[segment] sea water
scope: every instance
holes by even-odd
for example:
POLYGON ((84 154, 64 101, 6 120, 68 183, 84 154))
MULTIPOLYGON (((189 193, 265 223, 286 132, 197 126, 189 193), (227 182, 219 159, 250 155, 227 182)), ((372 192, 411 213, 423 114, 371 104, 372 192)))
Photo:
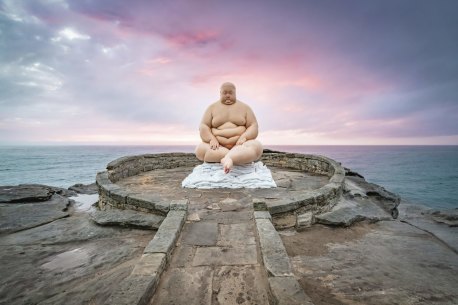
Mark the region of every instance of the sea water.
MULTIPOLYGON (((458 146, 265 146, 274 150, 323 155, 338 161, 344 166, 364 176, 366 180, 380 185, 392 192, 399 194, 403 200, 436 208, 458 208, 458 146)), ((173 152, 193 152, 194 146, 0 146, 0 185, 14 185, 28 183, 36 183, 68 188, 72 184, 81 183, 88 184, 94 182, 96 173, 105 170, 106 165, 111 161, 123 156, 150 153, 173 152)))

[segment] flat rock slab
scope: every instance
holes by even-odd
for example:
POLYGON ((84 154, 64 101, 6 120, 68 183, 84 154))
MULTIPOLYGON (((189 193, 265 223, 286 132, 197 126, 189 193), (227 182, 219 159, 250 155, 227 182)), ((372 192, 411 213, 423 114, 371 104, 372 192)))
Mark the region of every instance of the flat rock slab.
POLYGON ((288 276, 284 277, 272 277, 268 279, 272 293, 275 299, 278 304, 293 305, 314 305, 309 297, 306 295, 296 279, 292 276, 288 276))
POLYGON ((45 185, 39 184, 21 184, 16 186, 0 186, 0 203, 23 203, 40 202, 49 200, 53 194, 57 194, 66 197, 76 196, 78 194, 76 192, 68 189, 45 185))
POLYGON ((191 304, 208 305, 212 305, 212 286, 213 270, 209 267, 201 266, 203 267, 183 268, 174 268, 170 270, 162 276, 160 284, 157 289, 155 294, 150 303, 151 305, 160 304, 186 305, 191 304))
POLYGON ((118 225, 119 226, 134 227, 146 229, 158 229, 165 217, 163 216, 157 215, 149 213, 140 212, 132 210, 126 210, 111 209, 103 211, 97 210, 91 212, 91 219, 98 224, 104 226, 118 225))
POLYGON ((254 234, 254 227, 252 222, 247 223, 233 224, 221 224, 220 227, 221 234, 218 242, 217 243, 218 246, 235 247, 242 247, 245 245, 256 245, 256 242, 254 234))
POLYGON ((392 216, 369 199, 355 199, 351 201, 342 198, 331 211, 319 215, 315 215, 315 221, 318 223, 339 226, 349 226, 356 222, 366 220, 371 222, 375 222, 383 220, 391 220, 392 216))
POLYGON ((45 224, 61 218, 69 216, 67 208, 70 203, 69 198, 54 194, 49 201, 33 203, 0 204, 0 234, 10 233, 31 228, 45 224))
POLYGON ((454 251, 458 254, 458 227, 446 223, 441 219, 454 219, 455 215, 455 211, 453 210, 440 212, 440 217, 438 212, 425 207, 408 204, 402 204, 400 207, 400 220, 416 227, 426 232, 431 234, 443 242, 454 251))
POLYGON ((218 266, 227 265, 250 265, 257 264, 257 252, 256 245, 248 245, 241 248, 234 248, 212 247, 205 247, 197 249, 192 263, 193 266, 213 266, 220 265, 218 266))
POLYGON ((223 266, 215 270, 213 278, 213 292, 219 305, 257 304, 269 304, 268 292, 266 288, 267 286, 260 274, 262 273, 261 266, 223 266))
POLYGON ((88 194, 86 195, 97 194, 98 192, 98 187, 95 182, 94 183, 85 185, 80 183, 71 186, 67 189, 74 191, 79 194, 88 194))
POLYGON ((331 228, 323 226, 315 226, 305 232, 297 233, 296 238, 301 244, 287 242, 293 237, 284 237, 288 253, 295 253, 291 259, 294 273, 306 294, 310 296, 314 304, 363 304, 372 305, 409 304, 430 305, 455 304, 458 297, 456 286, 458 279, 458 255, 441 242, 435 239, 428 233, 408 224, 398 221, 383 221, 373 224, 362 223, 348 228, 331 228), (322 249, 314 252, 309 248, 322 249))
POLYGON ((212 246, 216 245, 218 237, 218 224, 215 222, 197 222, 195 223, 191 223, 185 225, 182 232, 183 236, 182 243, 190 245, 201 246, 212 246))
POLYGON ((17 186, 0 186, 0 203, 30 202, 37 202, 46 201, 50 199, 53 193, 47 188, 42 186, 32 185, 19 185, 17 186))
POLYGON ((67 304, 71 305, 88 304, 103 304, 116 286, 120 282, 130 274, 135 263, 142 254, 144 248, 153 235, 151 231, 139 230, 115 227, 101 227, 93 223, 85 213, 79 213, 41 226, 1 236, 0 237, 0 303, 12 305, 33 304, 67 304))
POLYGON ((229 211, 221 213, 206 213, 202 212, 198 213, 201 219, 204 220, 212 220, 218 223, 223 224, 243 223, 249 221, 253 219, 253 212, 249 210, 247 211, 237 211, 239 212, 229 211))

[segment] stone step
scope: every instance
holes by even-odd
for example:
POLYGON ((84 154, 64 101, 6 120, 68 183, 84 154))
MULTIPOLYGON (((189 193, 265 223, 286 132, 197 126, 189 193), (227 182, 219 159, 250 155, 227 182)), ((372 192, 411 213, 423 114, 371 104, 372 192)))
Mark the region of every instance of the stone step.
POLYGON ((218 304, 222 305, 231 304, 270 304, 267 277, 259 255, 259 250, 253 217, 253 211, 250 207, 239 211, 229 211, 225 212, 220 210, 213 211, 199 222, 187 222, 184 226, 168 267, 161 278, 159 285, 154 296, 148 304, 218 304), (248 212, 252 215, 247 217, 248 212), (230 221, 230 217, 235 223, 230 221))

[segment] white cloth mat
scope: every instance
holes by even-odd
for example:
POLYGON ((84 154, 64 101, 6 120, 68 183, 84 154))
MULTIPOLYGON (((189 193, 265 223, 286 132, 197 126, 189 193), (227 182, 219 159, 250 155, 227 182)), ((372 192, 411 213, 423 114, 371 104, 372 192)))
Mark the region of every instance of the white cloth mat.
POLYGON ((215 188, 272 188, 277 186, 271 175, 271 171, 260 161, 244 165, 234 165, 233 169, 227 174, 224 173, 222 164, 218 163, 204 163, 195 167, 192 173, 187 176, 182 182, 182 188, 189 188, 210 189, 215 188))

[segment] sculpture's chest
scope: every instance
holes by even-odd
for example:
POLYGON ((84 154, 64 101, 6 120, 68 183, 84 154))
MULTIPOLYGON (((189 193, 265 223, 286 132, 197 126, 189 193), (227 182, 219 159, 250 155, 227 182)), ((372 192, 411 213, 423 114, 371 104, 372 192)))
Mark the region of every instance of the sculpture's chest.
POLYGON ((229 106, 231 107, 219 107, 214 110, 212 116, 212 127, 217 128, 227 123, 232 123, 238 126, 246 126, 246 112, 242 108, 234 106, 235 107, 229 106))

